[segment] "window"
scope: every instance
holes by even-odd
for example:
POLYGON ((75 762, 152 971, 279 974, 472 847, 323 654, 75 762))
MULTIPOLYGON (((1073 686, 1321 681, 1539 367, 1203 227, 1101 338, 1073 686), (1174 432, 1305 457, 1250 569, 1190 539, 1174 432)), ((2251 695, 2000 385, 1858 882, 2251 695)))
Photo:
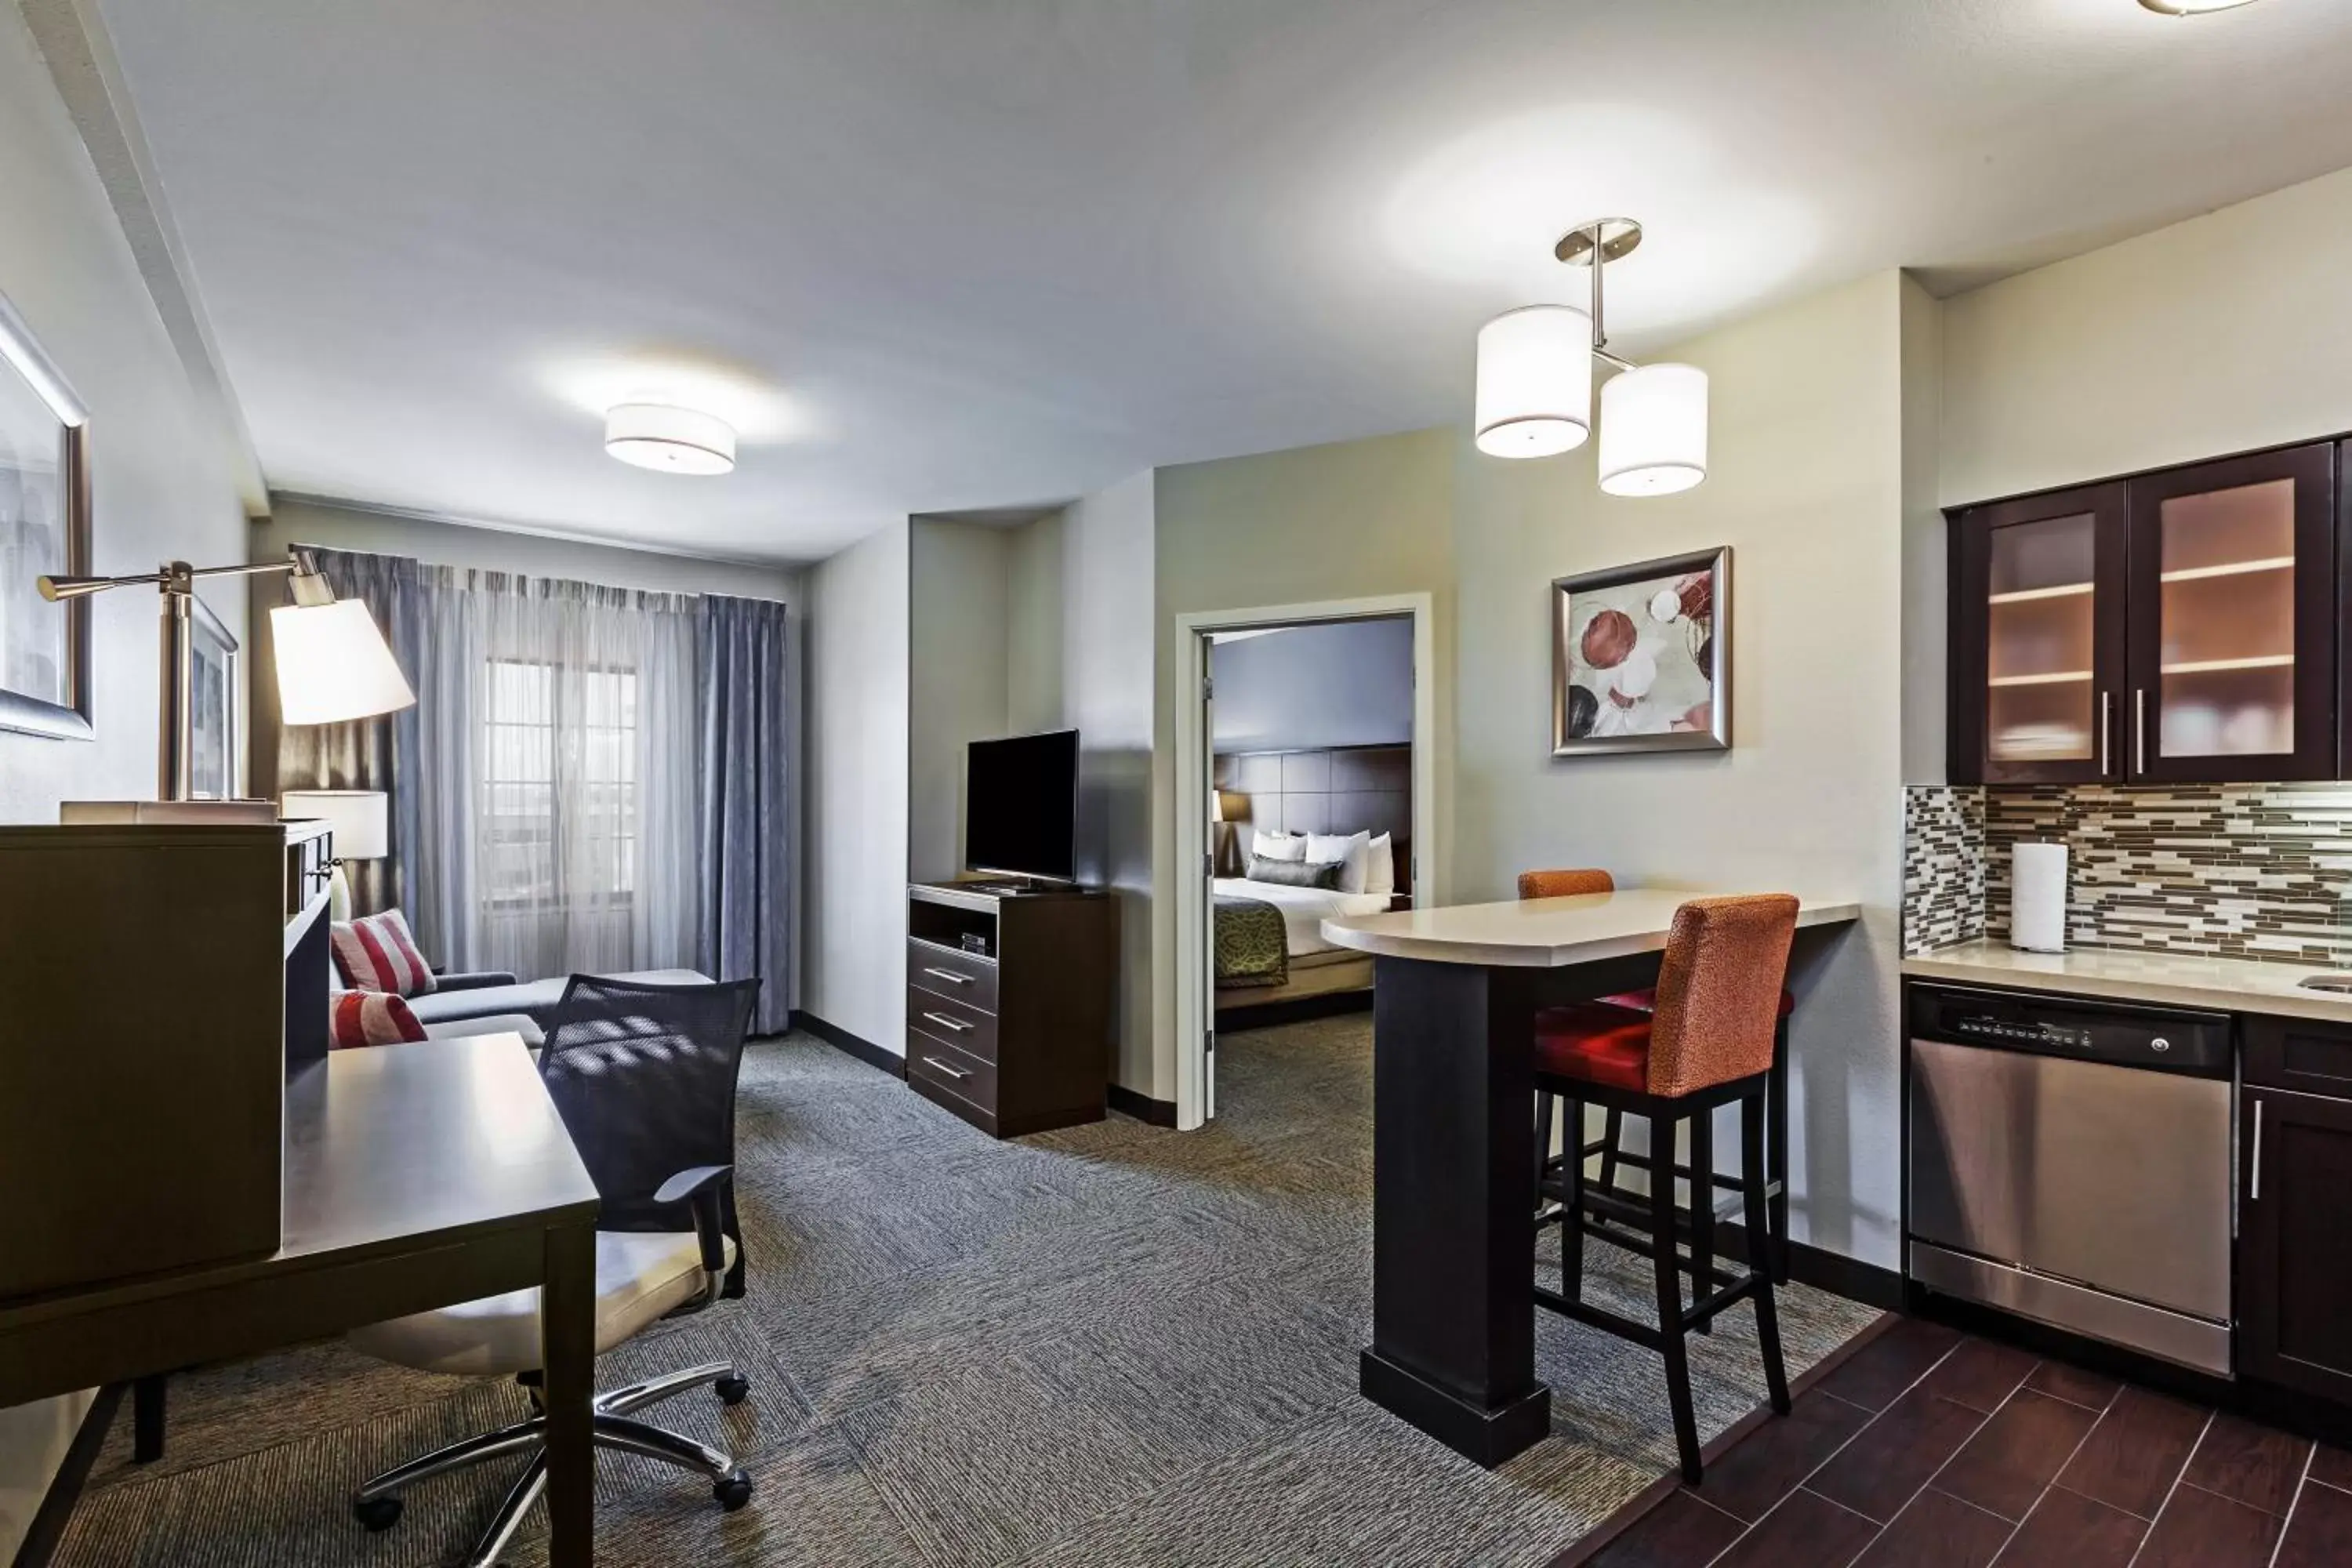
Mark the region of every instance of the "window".
POLYGON ((550 662, 498 658, 487 663, 483 710, 484 805, 480 826, 480 898, 490 908, 570 906, 591 908, 627 903, 634 892, 638 824, 636 672, 605 668, 568 669, 550 662))

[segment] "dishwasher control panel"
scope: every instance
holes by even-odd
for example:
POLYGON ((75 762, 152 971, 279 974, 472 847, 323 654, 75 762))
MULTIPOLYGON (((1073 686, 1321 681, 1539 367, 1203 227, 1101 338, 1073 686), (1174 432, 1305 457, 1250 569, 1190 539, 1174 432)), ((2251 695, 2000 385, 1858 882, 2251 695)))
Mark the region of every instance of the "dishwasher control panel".
POLYGON ((2231 1020, 2227 1015, 2126 1005, 2110 1006, 2071 999, 1954 987, 1915 985, 1911 991, 1909 1030, 1912 1038, 1976 1046, 2201 1076, 2227 1077, 2231 1067, 2231 1020))

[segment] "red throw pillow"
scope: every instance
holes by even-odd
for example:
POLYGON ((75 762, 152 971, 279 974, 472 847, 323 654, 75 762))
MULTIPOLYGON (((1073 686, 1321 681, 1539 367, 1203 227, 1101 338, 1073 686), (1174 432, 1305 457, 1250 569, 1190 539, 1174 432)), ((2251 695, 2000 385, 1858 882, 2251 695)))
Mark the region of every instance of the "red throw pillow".
POLYGON ((410 933, 403 915, 396 908, 347 923, 335 922, 331 929, 331 944, 335 964, 345 984, 355 991, 386 993, 405 996, 428 994, 436 989, 436 982, 410 933))
POLYGON ((331 1048, 339 1049, 425 1040, 428 1036, 403 998, 388 993, 352 990, 334 997, 331 1012, 331 1048))

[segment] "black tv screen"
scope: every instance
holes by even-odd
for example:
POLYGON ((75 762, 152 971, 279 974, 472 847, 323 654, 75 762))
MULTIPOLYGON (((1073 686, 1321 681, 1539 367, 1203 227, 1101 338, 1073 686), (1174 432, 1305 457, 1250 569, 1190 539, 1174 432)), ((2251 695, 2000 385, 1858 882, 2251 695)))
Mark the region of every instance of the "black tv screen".
POLYGON ((968 869, 1074 881, 1078 732, 1072 730, 970 743, 968 750, 966 803, 965 859, 968 869))

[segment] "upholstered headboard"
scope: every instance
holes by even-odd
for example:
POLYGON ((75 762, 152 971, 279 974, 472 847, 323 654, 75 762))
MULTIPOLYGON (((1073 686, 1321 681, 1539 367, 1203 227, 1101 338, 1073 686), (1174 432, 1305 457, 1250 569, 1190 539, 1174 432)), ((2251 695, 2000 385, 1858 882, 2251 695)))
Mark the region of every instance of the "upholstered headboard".
POLYGON ((1226 820, 1236 826, 1237 853, 1245 854, 1249 829, 1298 833, 1391 833, 1396 840, 1400 890, 1407 882, 1412 829, 1412 749, 1408 746, 1368 746, 1297 751, 1224 753, 1214 757, 1214 784, 1233 805, 1246 805, 1245 818, 1229 809, 1226 820))

